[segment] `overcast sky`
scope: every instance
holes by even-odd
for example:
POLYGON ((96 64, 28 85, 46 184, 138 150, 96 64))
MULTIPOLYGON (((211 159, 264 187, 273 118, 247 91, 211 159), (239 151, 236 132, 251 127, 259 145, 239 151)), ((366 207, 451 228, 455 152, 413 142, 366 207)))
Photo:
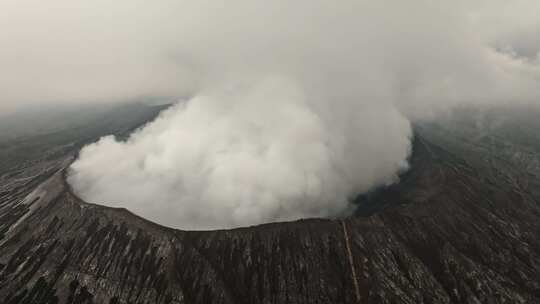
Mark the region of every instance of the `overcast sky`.
MULTIPOLYGON (((210 1, 178 0, 146 1, 140 0, 90 1, 56 0, 46 2, 37 0, 1 0, 0 5, 0 111, 6 112, 22 105, 57 102, 110 101, 127 99, 140 96, 166 96, 189 95, 241 69, 259 72, 264 69, 288 73, 315 73, 330 66, 355 67, 359 57, 373 56, 395 67, 387 77, 398 77, 399 84, 414 92, 413 99, 421 99, 443 88, 408 88, 421 78, 439 76, 445 70, 446 82, 459 82, 454 78, 465 78, 460 84, 452 83, 452 89, 459 89, 457 98, 482 98, 486 96, 472 96, 469 86, 492 85, 486 78, 499 77, 489 52, 482 52, 482 48, 496 48, 514 56, 523 56, 533 64, 540 48, 540 2, 534 0, 404 1, 341 1, 337 3, 325 1, 210 1)), ((538 73, 538 67, 524 66, 513 69, 512 73, 538 73)), ((518 61, 504 65, 520 65, 518 61)), ((441 87, 445 79, 438 78, 441 87)), ((523 80, 520 86, 527 86, 523 80)))

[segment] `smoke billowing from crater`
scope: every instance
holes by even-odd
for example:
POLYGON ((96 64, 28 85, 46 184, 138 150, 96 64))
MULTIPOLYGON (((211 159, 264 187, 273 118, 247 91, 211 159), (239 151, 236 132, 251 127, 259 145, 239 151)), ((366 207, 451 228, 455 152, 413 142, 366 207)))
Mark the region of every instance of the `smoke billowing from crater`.
POLYGON ((334 103, 332 108, 320 113, 317 103, 325 100, 310 99, 294 82, 277 77, 269 77, 253 83, 244 83, 229 90, 202 93, 186 103, 180 103, 167 110, 156 120, 134 134, 124 144, 109 136, 82 150, 79 160, 73 164, 70 181, 82 196, 94 202, 126 207, 138 214, 167 225, 190 229, 234 227, 280 220, 337 215, 350 209, 348 198, 375 185, 395 181, 397 171, 405 168, 409 147, 410 126, 407 120, 389 104, 374 105, 360 102, 350 104, 334 103))
MULTIPOLYGON (((520 56, 510 43, 513 30, 536 26, 512 21, 504 24, 504 35, 500 36, 483 21, 502 15, 503 2, 462 1, 442 3, 421 0, 410 3, 391 1, 239 1, 225 3, 214 1, 183 1, 164 12, 168 17, 163 34, 153 29, 157 45, 147 64, 167 57, 178 77, 178 93, 194 96, 187 101, 176 104, 122 143, 109 136, 84 148, 71 169, 70 182, 82 197, 92 202, 125 207, 152 220, 171 226, 189 229, 205 229, 231 227, 306 217, 339 215, 350 211, 349 198, 374 186, 394 182, 399 171, 406 169, 410 147, 411 127, 407 118, 418 118, 462 103, 536 102, 540 95, 538 57, 532 56, 535 45, 527 43, 527 57, 520 56)), ((161 86, 144 86, 146 91, 159 93, 161 86)), ((170 92, 170 77, 165 77, 170 92)))

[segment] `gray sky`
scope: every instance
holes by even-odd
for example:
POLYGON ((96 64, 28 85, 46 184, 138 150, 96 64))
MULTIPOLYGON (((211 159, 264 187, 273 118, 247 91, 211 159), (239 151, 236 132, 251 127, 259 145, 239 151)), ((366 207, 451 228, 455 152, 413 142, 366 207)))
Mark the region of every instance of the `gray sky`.
MULTIPOLYGON (((370 70, 359 76, 354 70, 362 59, 370 63, 369 57, 391 66, 382 77, 393 77, 415 95, 410 98, 418 101, 443 88, 408 88, 419 82, 435 78, 442 87, 443 77, 461 99, 491 98, 470 92, 493 84, 493 78, 506 76, 496 75, 496 63, 482 47, 493 47, 527 57, 538 64, 537 54, 540 47, 540 3, 534 0, 410 1, 341 1, 337 3, 325 1, 201 1, 187 0, 179 1, 107 0, 85 1, 56 0, 47 2, 36 0, 2 0, 0 5, 0 111, 6 112, 22 105, 55 102, 110 101, 150 95, 166 96, 191 94, 235 73, 258 72, 271 70, 284 73, 314 74, 330 66, 344 75, 363 78, 370 70)), ((512 73, 538 73, 538 67, 513 67, 512 73)), ((316 86, 329 79, 312 79, 316 86)), ((535 95, 523 91, 520 95, 535 95)), ((381 68, 374 62, 375 70, 381 68)))

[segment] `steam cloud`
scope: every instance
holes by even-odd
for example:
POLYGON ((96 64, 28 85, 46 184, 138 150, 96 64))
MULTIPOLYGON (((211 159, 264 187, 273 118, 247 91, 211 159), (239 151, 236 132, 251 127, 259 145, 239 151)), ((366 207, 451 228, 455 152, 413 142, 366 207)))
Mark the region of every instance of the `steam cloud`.
POLYGON ((324 100, 311 99, 291 81, 280 78, 272 77, 252 83, 244 83, 239 87, 200 94, 185 104, 178 104, 161 115, 159 119, 137 132, 124 144, 109 136, 83 150, 78 161, 72 165, 74 173, 69 179, 80 194, 94 202, 115 203, 167 225, 192 229, 221 228, 300 218, 338 215, 350 209, 348 198, 377 184, 390 182, 396 179, 396 171, 405 168, 409 147, 410 126, 408 122, 392 105, 356 102, 349 104, 334 103, 332 109, 317 111, 317 101, 324 107, 324 100))
MULTIPOLYGON (((14 71, 27 71, 7 78, 11 82, 4 88, 11 100, 31 101, 44 96, 48 99, 65 100, 83 97, 103 100, 138 95, 189 95, 193 97, 172 107, 122 143, 110 136, 84 148, 72 168, 69 182, 86 200, 113 206, 122 206, 160 223, 185 229, 205 229, 231 227, 314 216, 336 216, 350 211, 349 198, 374 186, 394 182, 399 171, 406 169, 411 133, 409 121, 466 102, 484 103, 503 102, 534 103, 540 95, 539 41, 523 37, 539 37, 538 2, 533 0, 513 1, 511 7, 503 0, 477 1, 327 1, 319 0, 281 1, 161 1, 155 4, 140 0, 120 1, 117 5, 101 0, 85 5, 55 0, 59 8, 70 7, 72 13, 53 21, 43 21, 67 32, 64 38, 53 37, 45 43, 62 54, 37 54, 27 51, 27 64, 13 67, 13 53, 0 47, 0 61, 14 71), (81 48, 78 44, 82 38, 100 47, 81 48), (82 23, 65 30, 62 26, 76 20, 86 20, 82 23), (35 83, 27 82, 29 73, 44 81, 35 83), (43 56, 51 59, 48 65, 43 63, 43 56), (66 69, 54 73, 59 65, 66 69)), ((27 29, 21 20, 21 26, 7 29, 43 41, 41 31, 27 29)), ((27 39, 21 48, 28 51, 33 45, 27 39)), ((0 38, 0 44, 10 44, 5 38, 0 38)))

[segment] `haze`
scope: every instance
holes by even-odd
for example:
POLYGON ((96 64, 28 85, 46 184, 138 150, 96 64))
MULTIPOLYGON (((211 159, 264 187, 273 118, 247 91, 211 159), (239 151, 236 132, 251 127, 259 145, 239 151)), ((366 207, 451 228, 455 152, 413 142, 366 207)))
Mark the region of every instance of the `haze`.
POLYGON ((160 223, 186 229, 224 228, 316 216, 340 216, 353 210, 349 199, 374 187, 395 182, 400 171, 406 170, 412 132, 409 121, 424 118, 461 104, 536 103, 540 94, 539 23, 540 4, 536 1, 388 1, 178 1, 105 1, 79 2, 60 0, 45 4, 34 0, 5 0, 0 5, 0 70, 1 111, 12 111, 23 105, 36 107, 43 103, 110 102, 143 96, 192 96, 187 102, 178 103, 122 143, 109 136, 86 147, 72 167, 70 181, 77 192, 88 201, 126 208, 160 223))

